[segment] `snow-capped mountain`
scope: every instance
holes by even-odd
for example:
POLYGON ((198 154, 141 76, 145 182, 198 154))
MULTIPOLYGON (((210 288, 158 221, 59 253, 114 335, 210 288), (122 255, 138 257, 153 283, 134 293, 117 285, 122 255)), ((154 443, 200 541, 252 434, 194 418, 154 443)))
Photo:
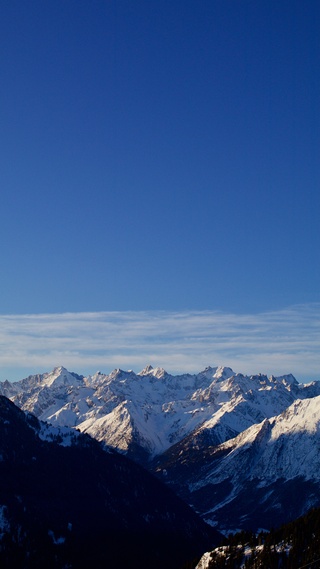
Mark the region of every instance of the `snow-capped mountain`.
POLYGON ((209 367, 197 374, 170 375, 164 369, 148 366, 139 373, 117 369, 108 375, 98 372, 92 376, 83 377, 60 367, 49 373, 32 376, 14 383, 0 382, 0 393, 8 397, 22 409, 55 426, 75 428, 124 453, 154 472, 209 522, 223 524, 226 530, 257 527, 269 527, 274 524, 275 514, 284 521, 305 512, 308 507, 317 503, 318 484, 317 471, 318 459, 308 460, 317 453, 320 383, 299 384, 293 376, 268 377, 262 374, 247 376, 237 373, 226 367, 209 367), (284 497, 299 487, 299 498, 292 504, 284 497), (283 430, 276 436, 281 425, 283 430))
POLYGON ((214 525, 218 524, 220 530, 257 529, 271 527, 298 517, 314 506, 320 506, 320 396, 311 399, 297 400, 281 414, 251 426, 234 438, 219 445, 207 448, 205 453, 198 462, 198 469, 186 469, 182 461, 171 461, 163 466, 167 482, 180 480, 180 487, 184 489, 184 497, 197 510, 202 513, 203 518, 214 525))
POLYGON ((198 374, 173 376, 161 368, 147 367, 136 375, 133 371, 115 370, 108 375, 98 372, 92 376, 85 377, 69 372, 63 367, 56 368, 50 373, 32 376, 14 383, 0 382, 0 393, 8 397, 24 410, 30 411, 40 419, 55 425, 74 427, 139 460, 145 460, 161 454, 180 441, 184 441, 183 449, 188 450, 188 441, 185 437, 190 436, 189 443, 192 447, 220 443, 232 438, 250 426, 282 412, 297 398, 303 398, 313 390, 314 395, 320 394, 319 385, 302 386, 290 375, 277 378, 258 375, 249 377, 235 373, 229 368, 223 367, 207 368, 198 374))

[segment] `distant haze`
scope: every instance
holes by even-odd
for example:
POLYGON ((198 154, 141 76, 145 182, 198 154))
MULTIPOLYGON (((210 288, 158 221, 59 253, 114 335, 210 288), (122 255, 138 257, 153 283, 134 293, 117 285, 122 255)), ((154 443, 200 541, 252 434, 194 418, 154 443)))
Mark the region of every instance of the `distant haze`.
POLYGON ((197 372, 209 365, 224 365, 232 367, 234 371, 248 374, 263 373, 277 375, 291 372, 300 382, 320 378, 320 304, 291 306, 284 310, 252 314, 236 314, 213 311, 168 312, 164 311, 74 313, 0 316, 0 380, 8 379, 13 380, 21 379, 27 375, 51 370, 56 366, 61 365, 80 374, 92 374, 99 370, 108 374, 113 368, 131 369, 138 372, 148 364, 165 368, 170 373, 197 372))

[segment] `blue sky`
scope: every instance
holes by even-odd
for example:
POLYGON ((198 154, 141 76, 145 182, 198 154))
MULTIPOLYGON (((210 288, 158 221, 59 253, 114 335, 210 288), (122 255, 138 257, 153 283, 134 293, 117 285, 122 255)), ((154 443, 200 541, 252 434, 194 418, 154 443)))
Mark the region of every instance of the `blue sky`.
MULTIPOLYGON (((320 105, 319 46, 320 4, 316 1, 187 0, 91 1, 73 0, 37 1, 11 0, 0 5, 1 93, 0 248, 0 315, 11 315, 19 328, 20 317, 52 318, 52 325, 67 313, 73 323, 80 314, 95 314, 98 321, 117 311, 125 317, 162 312, 178 315, 202 314, 205 323, 207 312, 234 316, 237 332, 242 318, 258 318, 262 314, 284 314, 289 309, 311 317, 311 330, 319 311, 319 225, 320 203, 319 180, 320 105)), ((210 364, 225 364, 263 372, 264 354, 253 362, 239 340, 233 351, 216 353, 216 330, 211 338, 212 358, 205 347, 194 354, 195 370, 210 364), (214 361, 219 355, 228 361, 214 361)), ((57 353, 48 346, 49 359, 32 359, 38 348, 30 346, 25 353, 10 335, 13 357, 0 360, 1 372, 11 379, 17 367, 36 372, 42 366, 66 365, 61 345, 57 353)), ((118 350, 119 358, 100 359, 92 350, 92 373, 99 367, 128 367, 130 358, 118 350)), ((163 356, 151 364, 184 368, 182 357, 177 364, 160 351, 154 354, 141 343, 134 346, 137 355, 163 356)), ((297 353, 302 354, 306 338, 297 324, 295 328, 297 353)), ((297 362, 289 358, 287 372, 301 373, 297 362)), ((308 372, 320 378, 318 360, 311 358, 314 368, 308 372)), ((81 351, 71 367, 85 366, 81 351)), ((168 330, 167 345, 180 353, 168 330)), ((204 342, 200 332, 194 335, 194 348, 204 342)), ((290 318, 287 327, 280 338, 291 337, 290 318)), ((276 358, 269 370, 278 374, 276 358)), ((185 367, 192 368, 190 358, 185 358, 185 367)), ((313 338, 314 353, 320 349, 313 338)))

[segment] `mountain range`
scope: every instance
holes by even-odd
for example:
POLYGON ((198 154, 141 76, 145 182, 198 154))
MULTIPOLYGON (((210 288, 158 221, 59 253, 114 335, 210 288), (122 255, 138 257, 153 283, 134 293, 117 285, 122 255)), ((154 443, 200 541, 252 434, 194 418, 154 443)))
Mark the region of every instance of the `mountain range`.
POLYGON ((255 529, 272 527, 276 520, 281 523, 297 517, 313 506, 320 505, 319 438, 320 404, 320 383, 301 384, 290 374, 277 377, 260 374, 249 376, 238 373, 227 367, 209 367, 196 374, 170 375, 164 369, 148 366, 138 373, 118 369, 107 375, 100 372, 87 377, 72 373, 59 366, 49 373, 34 375, 17 382, 0 382, 0 393, 11 399, 19 407, 56 426, 72 427, 90 435, 109 448, 113 448, 142 465, 168 485, 209 523, 226 532, 246 528, 255 529))

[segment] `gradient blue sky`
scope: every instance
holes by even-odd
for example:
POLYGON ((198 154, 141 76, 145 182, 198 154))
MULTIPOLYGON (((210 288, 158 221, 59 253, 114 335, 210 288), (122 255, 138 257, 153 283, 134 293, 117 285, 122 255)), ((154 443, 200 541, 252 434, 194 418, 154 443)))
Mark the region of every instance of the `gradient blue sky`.
MULTIPOLYGON (((64 314, 157 311, 187 314, 191 311, 218 311, 235 317, 280 312, 295 305, 305 306, 308 314, 312 305, 319 302, 320 136, 320 5, 318 0, 130 0, 12 0, 0 4, 1 101, 0 315, 51 315, 64 314)), ((53 365, 66 364, 52 359, 53 365)))

